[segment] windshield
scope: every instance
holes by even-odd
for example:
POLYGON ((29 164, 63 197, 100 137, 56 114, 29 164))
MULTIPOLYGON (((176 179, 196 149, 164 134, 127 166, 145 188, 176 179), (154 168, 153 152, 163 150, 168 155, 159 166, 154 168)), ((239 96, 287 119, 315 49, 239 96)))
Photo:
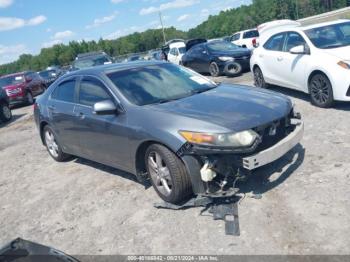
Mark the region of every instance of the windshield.
POLYGON ((207 44, 209 50, 212 51, 222 51, 224 52, 237 50, 239 47, 236 45, 232 43, 224 41, 221 41, 217 42, 212 42, 207 44))
POLYGON ((46 70, 48 71, 43 71, 39 73, 40 76, 44 78, 48 78, 56 75, 54 74, 56 73, 55 70, 46 70))
POLYGON ((24 82, 24 77, 20 75, 18 76, 12 76, 4 77, 0 78, 0 87, 4 87, 14 85, 19 84, 24 82))
POLYGON ((104 56, 99 56, 101 57, 93 57, 81 59, 76 60, 74 64, 74 67, 78 69, 80 69, 97 66, 102 65, 106 64, 104 63, 109 63, 111 62, 108 58, 104 56))
POLYGON ((325 49, 335 48, 339 47, 348 46, 350 43, 350 22, 341 23, 332 25, 330 25, 311 29, 304 31, 314 45, 318 48, 325 49))
POLYGON ((217 84, 196 73, 182 67, 171 64, 160 64, 120 71, 109 74, 107 75, 111 80, 129 101, 132 103, 140 106, 150 104, 167 102, 171 100, 179 99, 214 88, 217 84))

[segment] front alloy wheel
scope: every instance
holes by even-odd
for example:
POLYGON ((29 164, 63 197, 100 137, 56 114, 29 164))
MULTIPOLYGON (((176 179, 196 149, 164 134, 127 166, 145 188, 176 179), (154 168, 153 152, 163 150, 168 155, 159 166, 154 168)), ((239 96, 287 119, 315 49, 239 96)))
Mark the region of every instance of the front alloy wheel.
POLYGON ((332 106, 334 102, 332 86, 328 78, 323 74, 315 74, 311 79, 309 84, 309 88, 311 99, 312 104, 322 108, 327 108, 332 106))
POLYGON ((190 179, 184 164, 179 157, 167 148, 161 145, 157 144, 152 144, 147 150, 145 156, 145 162, 146 168, 153 186, 158 195, 165 201, 170 203, 177 204, 187 199, 191 196, 192 192, 192 187, 190 179))
POLYGON ((6 122, 10 121, 12 117, 12 113, 10 107, 8 105, 4 104, 2 105, 0 105, 0 119, 2 122, 6 122))
POLYGON ((162 158, 159 153, 153 151, 149 153, 148 160, 148 165, 151 178, 158 191, 163 195, 167 197, 171 194, 173 185, 172 179, 170 175, 170 172, 165 162, 162 158))

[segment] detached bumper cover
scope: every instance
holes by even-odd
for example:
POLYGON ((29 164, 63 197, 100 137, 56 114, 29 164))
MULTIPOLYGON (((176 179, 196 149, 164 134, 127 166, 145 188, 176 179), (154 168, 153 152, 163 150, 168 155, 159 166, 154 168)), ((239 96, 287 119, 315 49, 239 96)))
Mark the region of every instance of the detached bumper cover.
POLYGON ((253 170, 270 163, 280 158, 288 152, 298 144, 301 140, 303 136, 304 132, 304 124, 301 120, 297 125, 294 131, 285 138, 279 142, 275 145, 263 151, 251 156, 242 159, 243 163, 243 168, 249 170, 253 170))

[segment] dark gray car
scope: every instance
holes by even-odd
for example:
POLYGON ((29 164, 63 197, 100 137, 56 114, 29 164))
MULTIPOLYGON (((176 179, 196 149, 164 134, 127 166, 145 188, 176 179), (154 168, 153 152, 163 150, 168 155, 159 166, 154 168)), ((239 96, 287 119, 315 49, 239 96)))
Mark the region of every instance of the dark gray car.
POLYGON ((71 155, 82 157, 132 173, 139 177, 149 177, 155 189, 161 198, 172 203, 178 203, 189 198, 193 194, 203 196, 228 196, 235 193, 234 182, 237 177, 280 158, 300 142, 303 134, 303 125, 298 114, 294 112, 290 99, 277 93, 255 88, 223 84, 219 85, 185 68, 164 62, 138 62, 103 66, 74 72, 64 76, 53 84, 37 101, 34 107, 36 121, 43 142, 52 157, 58 161, 64 161, 71 155))

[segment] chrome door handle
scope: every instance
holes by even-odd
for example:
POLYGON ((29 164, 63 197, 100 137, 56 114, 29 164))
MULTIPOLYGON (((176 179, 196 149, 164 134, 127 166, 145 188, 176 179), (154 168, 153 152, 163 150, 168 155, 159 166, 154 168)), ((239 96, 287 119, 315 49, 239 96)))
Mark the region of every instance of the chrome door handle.
POLYGON ((282 57, 278 57, 277 60, 278 61, 282 61, 284 59, 282 57))

